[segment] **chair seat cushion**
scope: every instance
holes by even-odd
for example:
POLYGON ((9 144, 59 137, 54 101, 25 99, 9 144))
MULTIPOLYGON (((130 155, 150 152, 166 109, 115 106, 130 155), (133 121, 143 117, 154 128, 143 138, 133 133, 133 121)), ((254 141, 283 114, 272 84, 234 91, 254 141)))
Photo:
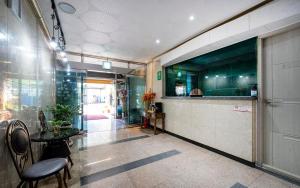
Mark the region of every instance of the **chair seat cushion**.
POLYGON ((36 180, 44 178, 55 174, 64 168, 67 164, 67 160, 64 158, 55 158, 51 159, 40 161, 34 164, 23 172, 23 178, 27 180, 36 180))

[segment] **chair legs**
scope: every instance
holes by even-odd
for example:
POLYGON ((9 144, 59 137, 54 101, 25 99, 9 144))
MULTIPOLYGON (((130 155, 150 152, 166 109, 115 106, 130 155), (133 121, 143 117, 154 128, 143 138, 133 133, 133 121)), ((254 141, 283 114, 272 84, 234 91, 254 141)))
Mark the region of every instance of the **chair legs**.
POLYGON ((39 181, 36 181, 35 186, 34 184, 34 188, 37 188, 38 186, 39 181))
POLYGON ((68 157, 68 160, 71 164, 72 167, 74 164, 72 160, 70 154, 68 157))
POLYGON ((68 177, 68 179, 72 179, 72 177, 70 173, 69 167, 67 165, 66 170, 68 177))
POLYGON ((58 183, 58 187, 61 188, 62 188, 62 178, 60 173, 57 173, 56 176, 58 183))
POLYGON ((17 186, 17 188, 21 188, 21 187, 24 183, 24 181, 22 179, 21 181, 17 186))
POLYGON ((66 179, 68 174, 68 179, 71 179, 70 173, 67 165, 64 169, 64 173, 63 178, 64 184, 66 188, 68 187, 66 179))
POLYGON ((33 181, 30 181, 29 183, 29 187, 32 188, 34 188, 33 183, 33 181))

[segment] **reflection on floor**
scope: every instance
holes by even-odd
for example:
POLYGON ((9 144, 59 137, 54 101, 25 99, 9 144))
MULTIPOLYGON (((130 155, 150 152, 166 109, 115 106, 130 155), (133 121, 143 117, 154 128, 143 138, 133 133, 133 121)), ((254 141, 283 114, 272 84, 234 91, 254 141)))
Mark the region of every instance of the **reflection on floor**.
MULTIPOLYGON (((98 188, 103 187, 108 188, 112 187, 129 188, 143 188, 154 187, 152 188, 180 187, 184 188, 201 187, 205 188, 214 187, 226 188, 235 187, 261 187, 280 188, 297 187, 297 186, 283 180, 270 175, 260 170, 246 166, 242 164, 207 150, 166 134, 153 135, 153 130, 141 129, 137 128, 112 129, 114 130, 90 133, 85 136, 73 139, 75 144, 72 148, 72 157, 75 163, 71 169, 72 179, 68 181, 69 187, 94 187, 98 188)), ((41 182, 40 187, 56 187, 55 177, 41 182)))
POLYGON ((126 120, 119 119, 115 119, 110 116, 109 115, 107 119, 95 120, 89 120, 87 121, 85 127, 84 125, 84 130, 88 130, 86 131, 90 133, 94 132, 111 131, 118 130, 116 129, 121 129, 127 127, 125 121, 126 120))

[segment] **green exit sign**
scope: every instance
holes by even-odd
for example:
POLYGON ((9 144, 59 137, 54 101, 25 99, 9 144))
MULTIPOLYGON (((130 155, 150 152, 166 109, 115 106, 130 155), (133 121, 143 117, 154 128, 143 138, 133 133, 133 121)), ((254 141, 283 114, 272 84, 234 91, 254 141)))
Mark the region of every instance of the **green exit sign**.
POLYGON ((161 80, 161 77, 162 71, 158 71, 157 74, 157 80, 161 80))

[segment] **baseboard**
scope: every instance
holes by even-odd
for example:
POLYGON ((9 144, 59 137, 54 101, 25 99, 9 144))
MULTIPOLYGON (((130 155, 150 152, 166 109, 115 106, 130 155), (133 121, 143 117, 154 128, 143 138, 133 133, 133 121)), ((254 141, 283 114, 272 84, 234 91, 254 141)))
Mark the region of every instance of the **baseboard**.
MULTIPOLYGON (((195 141, 179 135, 165 130, 164 132, 168 134, 177 138, 181 139, 190 143, 206 149, 219 154, 226 157, 241 163, 243 164, 252 167, 256 167, 255 162, 251 162, 241 158, 225 152, 212 147, 206 145, 195 141)), ((157 130, 162 131, 163 131, 162 129, 157 127, 157 130)), ((151 125, 150 126, 153 130, 153 126, 151 125)))
POLYGON ((263 165, 259 167, 257 165, 257 168, 269 174, 284 180, 297 185, 298 186, 300 186, 300 179, 298 175, 297 177, 291 174, 290 173, 276 168, 265 164, 263 164, 263 165))

